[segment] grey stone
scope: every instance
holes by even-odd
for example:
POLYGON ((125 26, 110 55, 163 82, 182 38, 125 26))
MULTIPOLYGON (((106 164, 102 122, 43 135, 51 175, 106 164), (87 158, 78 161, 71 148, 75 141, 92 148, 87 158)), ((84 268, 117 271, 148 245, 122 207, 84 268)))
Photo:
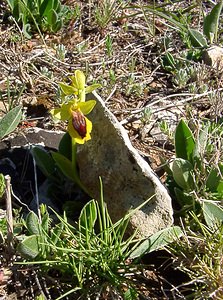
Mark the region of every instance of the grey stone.
POLYGON ((154 196, 146 205, 135 213, 130 219, 130 233, 138 227, 140 237, 148 236, 173 224, 173 212, 171 203, 171 199, 166 189, 147 163, 139 154, 137 150, 132 146, 125 130, 120 124, 114 115, 106 108, 102 99, 95 93, 88 99, 97 99, 97 104, 95 108, 88 117, 93 122, 92 139, 83 145, 79 145, 77 157, 80 173, 81 180, 90 192, 92 197, 96 199, 100 199, 100 192, 99 177, 101 177, 103 182, 104 199, 107 204, 112 220, 117 221, 127 213, 132 208, 136 208, 149 198, 154 196))
POLYGON ((32 127, 34 128, 29 128, 22 132, 22 131, 17 134, 13 133, 4 139, 0 144, 0 149, 3 149, 7 147, 7 144, 11 148, 27 147, 30 145, 40 145, 44 147, 55 149, 57 149, 60 141, 65 132, 60 131, 55 131, 43 129, 41 129, 37 127, 32 127))
POLYGON ((210 66, 219 70, 222 70, 223 68, 223 48, 218 46, 215 46, 215 45, 207 49, 203 52, 203 59, 204 63, 210 66))

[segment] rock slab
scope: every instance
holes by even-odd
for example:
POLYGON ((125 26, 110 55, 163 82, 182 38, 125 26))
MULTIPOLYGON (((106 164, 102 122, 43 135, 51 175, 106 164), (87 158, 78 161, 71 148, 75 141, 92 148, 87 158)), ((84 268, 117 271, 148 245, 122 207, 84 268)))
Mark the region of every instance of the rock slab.
POLYGON ((102 99, 95 93, 90 95, 90 99, 94 99, 98 102, 95 108, 88 117, 93 122, 92 139, 83 145, 79 145, 77 157, 80 173, 81 180, 90 192, 93 198, 99 199, 100 195, 99 177, 101 177, 103 182, 104 199, 108 206, 109 212, 113 221, 117 221, 127 213, 132 208, 136 208, 149 198, 154 196, 144 207, 136 212, 130 219, 130 233, 138 227, 140 237, 147 237, 156 232, 173 224, 173 211, 171 203, 171 199, 166 189, 151 168, 139 154, 137 150, 132 146, 126 131, 120 124, 116 118, 106 107, 102 99))
POLYGON ((219 46, 214 45, 204 51, 202 57, 203 55, 203 60, 205 63, 206 64, 220 71, 222 71, 223 69, 223 48, 219 46))

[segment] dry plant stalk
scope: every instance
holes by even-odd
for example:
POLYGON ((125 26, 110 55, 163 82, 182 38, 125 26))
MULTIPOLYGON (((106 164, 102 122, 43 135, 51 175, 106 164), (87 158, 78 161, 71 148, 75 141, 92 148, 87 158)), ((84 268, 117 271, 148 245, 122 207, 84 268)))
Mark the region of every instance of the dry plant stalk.
POLYGON ((11 177, 8 175, 5 176, 6 190, 6 209, 7 227, 7 237, 8 251, 11 252, 13 248, 13 222, 12 209, 11 192, 11 177))

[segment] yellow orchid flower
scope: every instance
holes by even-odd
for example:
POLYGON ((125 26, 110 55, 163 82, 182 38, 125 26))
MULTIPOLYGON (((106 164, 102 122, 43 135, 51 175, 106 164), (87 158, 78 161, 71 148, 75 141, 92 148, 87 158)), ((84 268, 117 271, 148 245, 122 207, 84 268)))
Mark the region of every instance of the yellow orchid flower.
POLYGON ((65 82, 60 82, 59 85, 62 91, 65 96, 76 95, 77 97, 77 101, 84 102, 85 100, 85 95, 100 87, 100 84, 93 84, 89 86, 86 86, 86 81, 85 76, 83 72, 79 70, 76 70, 74 74, 74 76, 70 76, 71 82, 71 84, 70 85, 63 83, 65 82))
POLYGON ((95 100, 91 100, 84 102, 78 102, 78 103, 74 100, 72 100, 67 103, 63 103, 60 108, 56 108, 51 110, 51 113, 54 118, 64 121, 68 120, 68 131, 70 135, 75 141, 75 142, 79 144, 83 144, 87 141, 91 139, 90 132, 91 134, 92 128, 92 122, 84 116, 90 113, 94 107, 96 103, 96 101, 95 100))

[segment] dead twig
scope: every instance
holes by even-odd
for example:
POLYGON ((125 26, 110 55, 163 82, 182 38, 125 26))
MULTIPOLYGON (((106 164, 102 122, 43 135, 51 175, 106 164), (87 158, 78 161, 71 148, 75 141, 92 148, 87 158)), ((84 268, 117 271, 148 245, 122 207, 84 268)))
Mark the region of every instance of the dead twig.
POLYGON ((6 209, 7 227, 7 240, 8 250, 10 254, 13 250, 13 222, 12 209, 11 192, 11 177, 8 175, 5 176, 6 192, 6 209))

